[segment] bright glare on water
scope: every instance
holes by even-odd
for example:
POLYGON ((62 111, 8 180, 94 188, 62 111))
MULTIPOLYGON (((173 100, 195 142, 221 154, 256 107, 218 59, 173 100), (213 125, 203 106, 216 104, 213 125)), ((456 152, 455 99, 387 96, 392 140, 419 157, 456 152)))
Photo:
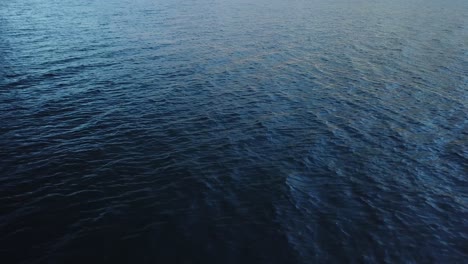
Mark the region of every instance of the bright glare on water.
POLYGON ((294 263, 464 263, 468 258, 468 0, 60 0, 0 0, 0 255, 2 264, 19 263, 250 263, 255 264, 294 263))

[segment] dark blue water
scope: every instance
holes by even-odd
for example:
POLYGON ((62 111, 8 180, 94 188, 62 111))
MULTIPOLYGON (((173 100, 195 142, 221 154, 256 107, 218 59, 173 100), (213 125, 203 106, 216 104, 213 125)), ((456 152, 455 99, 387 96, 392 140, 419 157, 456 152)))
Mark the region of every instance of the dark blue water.
POLYGON ((231 0, 2 0, 0 6, 0 254, 2 263, 399 263, 463 263, 468 255, 468 0, 399 0, 395 1, 373 0, 231 0))

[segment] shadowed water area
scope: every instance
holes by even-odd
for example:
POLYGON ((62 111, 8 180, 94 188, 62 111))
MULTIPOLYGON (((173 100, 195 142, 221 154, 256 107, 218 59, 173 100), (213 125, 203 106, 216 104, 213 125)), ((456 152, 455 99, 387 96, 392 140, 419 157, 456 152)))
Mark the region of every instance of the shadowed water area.
POLYGON ((464 0, 353 0, 100 0, 4 0, 0 2, 0 253, 3 263, 400 263, 463 263, 468 255, 468 1, 464 0))

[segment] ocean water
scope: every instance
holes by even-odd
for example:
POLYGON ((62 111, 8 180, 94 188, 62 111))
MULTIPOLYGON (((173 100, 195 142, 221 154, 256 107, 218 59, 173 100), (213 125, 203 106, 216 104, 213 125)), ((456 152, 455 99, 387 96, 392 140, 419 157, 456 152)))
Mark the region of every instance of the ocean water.
POLYGON ((464 263, 468 257, 468 0, 185 0, 1 0, 0 5, 0 254, 2 263, 418 263, 464 263))

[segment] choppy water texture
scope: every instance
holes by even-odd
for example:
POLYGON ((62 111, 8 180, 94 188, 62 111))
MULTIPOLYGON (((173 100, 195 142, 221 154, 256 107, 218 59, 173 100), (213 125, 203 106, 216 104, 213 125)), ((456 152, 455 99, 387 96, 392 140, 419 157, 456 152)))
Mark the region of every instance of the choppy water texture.
POLYGON ((295 1, 239 0, 5 0, 0 3, 0 254, 2 263, 368 263, 462 263, 468 258, 468 49, 468 1, 300 0, 295 1))

